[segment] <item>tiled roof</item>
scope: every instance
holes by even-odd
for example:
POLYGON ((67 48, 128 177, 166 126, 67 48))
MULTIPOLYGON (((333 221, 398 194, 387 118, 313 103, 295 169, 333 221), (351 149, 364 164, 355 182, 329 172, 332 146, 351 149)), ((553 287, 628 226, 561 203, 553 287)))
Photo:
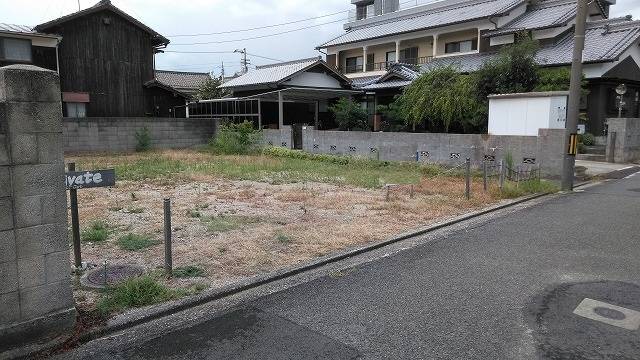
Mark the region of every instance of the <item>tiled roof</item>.
POLYGON ((382 76, 378 75, 374 75, 376 76, 367 76, 355 78, 350 79, 353 81, 351 83, 353 87, 358 88, 371 83, 380 78, 382 76))
MULTIPOLYGON (((323 65, 330 71, 335 71, 328 66, 319 56, 314 58, 304 59, 268 65, 261 66, 227 82, 220 86, 222 88, 233 88, 237 87, 261 85, 272 84, 277 84, 300 72, 317 65, 323 65)), ((336 73, 337 76, 343 76, 336 73)))
POLYGON ((164 45, 169 44, 169 40, 160 34, 133 17, 111 4, 111 0, 101 0, 93 6, 77 12, 67 15, 61 17, 36 26, 34 29, 38 31, 44 31, 58 25, 77 18, 104 10, 109 10, 123 17, 133 24, 150 34, 158 45, 164 45))
POLYGON ((188 72, 183 72, 160 70, 156 70, 156 80, 161 83, 183 93, 191 95, 197 92, 197 91, 207 80, 212 79, 208 73, 188 72))
MULTIPOLYGON (((640 39, 640 21, 632 21, 628 18, 619 18, 588 23, 585 38, 585 49, 583 55, 584 63, 592 63, 614 61, 635 42, 640 39)), ((573 33, 568 33, 555 44, 543 47, 538 52, 536 56, 537 63, 544 66, 565 65, 571 64, 574 44, 573 33)), ((435 58, 432 62, 421 67, 423 72, 435 67, 453 65, 457 67, 463 72, 477 71, 482 65, 495 57, 497 53, 481 53, 477 54, 435 58)))
POLYGON ((528 30, 539 29, 562 26, 576 17, 577 9, 577 4, 576 0, 549 0, 542 1, 529 9, 523 14, 499 29, 488 33, 487 36, 493 36, 513 33, 527 29, 528 30))
POLYGON ((452 5, 444 5, 440 7, 430 9, 420 13, 414 13, 404 17, 391 19, 387 21, 355 28, 318 47, 323 48, 365 40, 378 38, 396 34, 411 32, 479 19, 502 14, 507 12, 524 2, 524 0, 476 0, 452 5))
POLYGON ((366 82, 362 81, 357 83, 352 83, 352 87, 364 90, 384 89, 391 88, 401 88, 410 85, 413 81, 419 77, 420 73, 411 68, 411 65, 401 64, 394 64, 386 73, 380 76, 368 77, 370 80, 366 82))
POLYGON ((28 26, 2 23, 0 23, 0 32, 9 33, 23 34, 27 34, 45 36, 55 37, 55 35, 46 34, 40 33, 36 31, 32 28, 28 26))
MULTIPOLYGON (((583 61, 587 63, 592 62, 602 62, 615 60, 635 42, 640 38, 640 21, 631 21, 630 18, 620 18, 616 19, 606 20, 588 23, 585 36, 585 49, 583 55, 583 61)), ((567 64, 571 63, 574 41, 573 34, 568 34, 554 45, 542 48, 537 55, 537 62, 543 65, 552 65, 567 64)))

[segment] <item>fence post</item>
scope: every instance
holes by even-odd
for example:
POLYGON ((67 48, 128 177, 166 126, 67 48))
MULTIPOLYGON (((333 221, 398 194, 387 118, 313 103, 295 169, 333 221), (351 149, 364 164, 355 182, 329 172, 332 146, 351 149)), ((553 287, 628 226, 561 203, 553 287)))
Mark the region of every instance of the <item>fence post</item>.
POLYGON ((471 159, 467 157, 466 162, 466 169, 465 173, 466 187, 465 195, 467 200, 469 200, 471 196, 471 188, 470 190, 471 184, 471 159))
MULTIPOLYGON (((74 255, 74 264, 76 269, 82 269, 81 243, 79 225, 79 213, 78 204, 77 189, 70 189, 70 204, 72 227, 72 235, 74 255)), ((76 169, 75 163, 68 163, 68 171, 73 173, 76 169)))
POLYGON ((487 160, 483 161, 483 181, 484 191, 487 192, 488 188, 488 175, 487 170, 488 172, 487 165, 487 160))
POLYGON ((517 166, 516 169, 516 187, 519 187, 520 177, 520 173, 521 169, 520 166, 517 166))
POLYGON ((172 237, 171 214, 171 199, 164 199, 164 227, 165 249, 165 272, 168 277, 172 277, 172 237))
POLYGON ((500 175, 499 179, 500 185, 500 189, 502 190, 504 186, 505 176, 505 172, 504 159, 500 160, 500 175))

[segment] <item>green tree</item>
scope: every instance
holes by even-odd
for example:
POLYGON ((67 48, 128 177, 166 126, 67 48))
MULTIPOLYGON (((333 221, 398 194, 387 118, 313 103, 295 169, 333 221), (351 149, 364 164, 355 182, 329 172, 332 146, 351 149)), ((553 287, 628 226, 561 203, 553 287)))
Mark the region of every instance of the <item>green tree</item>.
POLYGON ((383 115, 383 120, 381 126, 382 131, 388 131, 393 132, 402 131, 406 129, 407 125, 407 121, 404 114, 399 102, 395 101, 387 105, 379 105, 376 109, 376 113, 383 115))
POLYGON ((462 128, 471 128, 474 121, 473 119, 478 111, 478 105, 473 94, 474 89, 472 79, 467 75, 462 75, 453 65, 434 69, 422 75, 408 87, 402 95, 396 101, 405 117, 407 124, 415 131, 418 125, 424 123, 430 131, 443 131, 448 132, 452 125, 456 125, 462 128))
POLYGON ((368 114, 366 110, 361 107, 361 105, 346 97, 341 97, 337 103, 329 107, 329 110, 334 114, 340 130, 345 130, 350 131, 354 130, 359 131, 364 131, 369 129, 368 118, 368 114))
POLYGON ((483 103, 488 101, 487 97, 492 94, 518 93, 533 91, 539 80, 539 67, 535 61, 535 56, 539 48, 539 43, 535 40, 530 39, 527 35, 520 35, 517 42, 511 45, 503 47, 496 59, 487 63, 473 74, 478 100, 483 103))
POLYGON ((205 81, 199 88, 195 97, 199 100, 216 99, 225 97, 231 94, 228 90, 220 88, 219 87, 223 82, 221 76, 216 78, 211 78, 205 81))

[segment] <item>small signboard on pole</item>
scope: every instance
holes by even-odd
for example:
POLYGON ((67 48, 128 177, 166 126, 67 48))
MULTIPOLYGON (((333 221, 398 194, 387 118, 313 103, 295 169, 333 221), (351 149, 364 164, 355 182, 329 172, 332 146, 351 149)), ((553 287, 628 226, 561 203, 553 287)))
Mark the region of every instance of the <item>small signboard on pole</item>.
POLYGON ((72 227, 72 232, 74 252, 75 268, 82 268, 82 262, 80 244, 80 235, 79 216, 77 190, 82 189, 105 187, 115 186, 116 177, 114 169, 105 170, 83 171, 81 172, 75 171, 75 163, 68 163, 68 171, 65 175, 65 187, 70 193, 70 200, 72 227))

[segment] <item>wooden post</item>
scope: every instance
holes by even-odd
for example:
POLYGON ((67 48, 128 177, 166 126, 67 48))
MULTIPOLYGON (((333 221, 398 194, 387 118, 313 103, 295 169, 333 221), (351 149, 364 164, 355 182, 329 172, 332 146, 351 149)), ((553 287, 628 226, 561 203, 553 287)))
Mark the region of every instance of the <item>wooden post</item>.
POLYGON ((488 172, 487 165, 487 160, 483 161, 483 181, 484 191, 487 192, 488 188, 488 175, 487 170, 488 172))
POLYGON ((165 265, 164 269, 167 277, 172 277, 172 237, 171 214, 171 199, 164 199, 164 227, 165 249, 165 265))
POLYGON ((504 160, 500 160, 500 176, 499 180, 500 184, 500 189, 503 189, 505 180, 505 171, 504 160))
POLYGON ((465 174, 466 186, 465 195, 467 200, 469 200, 471 196, 471 188, 470 190, 471 184, 471 159, 467 157, 466 162, 466 169, 465 174))
MULTIPOLYGON (((77 189, 70 189, 70 204, 72 227, 72 233, 74 256, 74 264, 76 269, 82 269, 81 243, 79 224, 79 215, 78 204, 77 189)), ((75 171, 76 168, 75 163, 68 163, 68 170, 71 172, 75 171)))

